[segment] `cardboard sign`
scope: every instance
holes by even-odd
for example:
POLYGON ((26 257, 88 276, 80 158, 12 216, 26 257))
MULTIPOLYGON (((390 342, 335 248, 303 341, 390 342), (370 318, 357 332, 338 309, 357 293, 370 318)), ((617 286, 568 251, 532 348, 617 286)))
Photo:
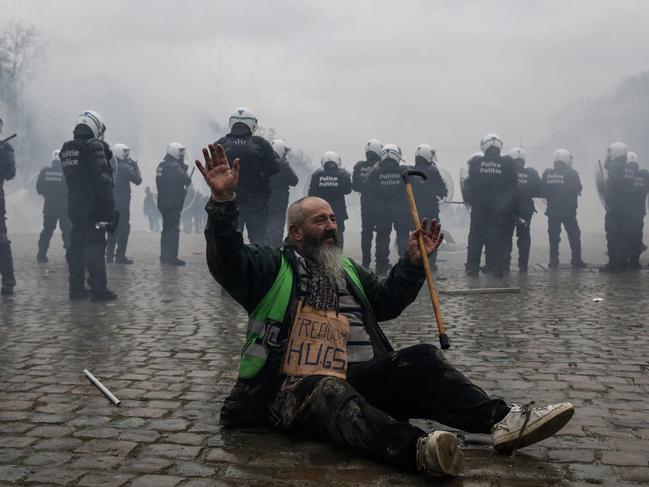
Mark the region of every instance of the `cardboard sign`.
POLYGON ((333 311, 318 310, 300 301, 298 305, 285 351, 282 367, 282 373, 289 376, 326 375, 346 379, 348 359, 347 354, 347 342, 349 337, 350 325, 346 317, 333 311))

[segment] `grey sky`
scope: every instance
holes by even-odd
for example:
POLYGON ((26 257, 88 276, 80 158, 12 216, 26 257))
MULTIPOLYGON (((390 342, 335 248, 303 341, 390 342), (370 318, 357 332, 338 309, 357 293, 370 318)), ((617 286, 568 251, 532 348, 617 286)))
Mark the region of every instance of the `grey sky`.
POLYGON ((192 153, 214 138, 205 122, 211 115, 224 125, 232 109, 243 104, 253 108, 264 126, 273 126, 291 145, 302 148, 316 158, 327 149, 339 151, 347 168, 362 156, 362 142, 371 137, 399 144, 409 160, 417 144, 427 142, 439 148, 440 162, 458 168, 475 149, 482 135, 493 130, 505 138, 505 145, 535 145, 547 137, 549 117, 577 97, 604 94, 621 78, 647 69, 649 1, 401 1, 285 0, 243 2, 237 1, 179 1, 3 0, 9 14, 22 22, 36 24, 47 44, 48 59, 30 90, 58 139, 68 138, 77 112, 92 107, 105 116, 110 141, 131 144, 142 161, 153 168, 172 139, 186 143, 192 153))

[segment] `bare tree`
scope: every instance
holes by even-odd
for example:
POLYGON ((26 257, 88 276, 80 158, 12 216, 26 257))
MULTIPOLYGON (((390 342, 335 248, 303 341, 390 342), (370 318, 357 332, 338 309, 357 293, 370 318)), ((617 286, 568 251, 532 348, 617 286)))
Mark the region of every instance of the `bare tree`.
POLYGON ((39 35, 37 30, 34 26, 24 25, 12 20, 0 32, 0 98, 6 105, 11 115, 19 115, 23 90, 26 85, 33 79, 38 67, 38 62, 44 58, 44 47, 39 41, 39 35))

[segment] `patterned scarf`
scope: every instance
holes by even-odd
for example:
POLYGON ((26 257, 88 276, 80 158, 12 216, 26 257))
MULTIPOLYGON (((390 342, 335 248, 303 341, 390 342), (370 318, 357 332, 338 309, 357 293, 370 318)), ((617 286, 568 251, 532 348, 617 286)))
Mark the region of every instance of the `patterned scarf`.
POLYGON ((307 280, 306 291, 304 295, 304 302, 320 310, 333 310, 337 311, 339 306, 338 285, 322 272, 318 264, 304 257, 296 250, 295 255, 303 271, 307 276, 307 280))

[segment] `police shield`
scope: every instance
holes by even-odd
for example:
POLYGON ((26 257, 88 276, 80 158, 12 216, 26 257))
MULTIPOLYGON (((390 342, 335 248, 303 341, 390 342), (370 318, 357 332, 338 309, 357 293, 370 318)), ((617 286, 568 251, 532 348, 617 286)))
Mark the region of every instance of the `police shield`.
POLYGON ((598 194, 600 201, 606 210, 606 183, 607 175, 600 160, 598 161, 595 170, 595 178, 596 186, 598 194))
POLYGON ((441 200, 442 202, 453 201, 454 191, 454 184, 453 179, 450 173, 444 168, 438 168, 438 169, 442 178, 443 179, 447 189, 447 196, 441 200))

